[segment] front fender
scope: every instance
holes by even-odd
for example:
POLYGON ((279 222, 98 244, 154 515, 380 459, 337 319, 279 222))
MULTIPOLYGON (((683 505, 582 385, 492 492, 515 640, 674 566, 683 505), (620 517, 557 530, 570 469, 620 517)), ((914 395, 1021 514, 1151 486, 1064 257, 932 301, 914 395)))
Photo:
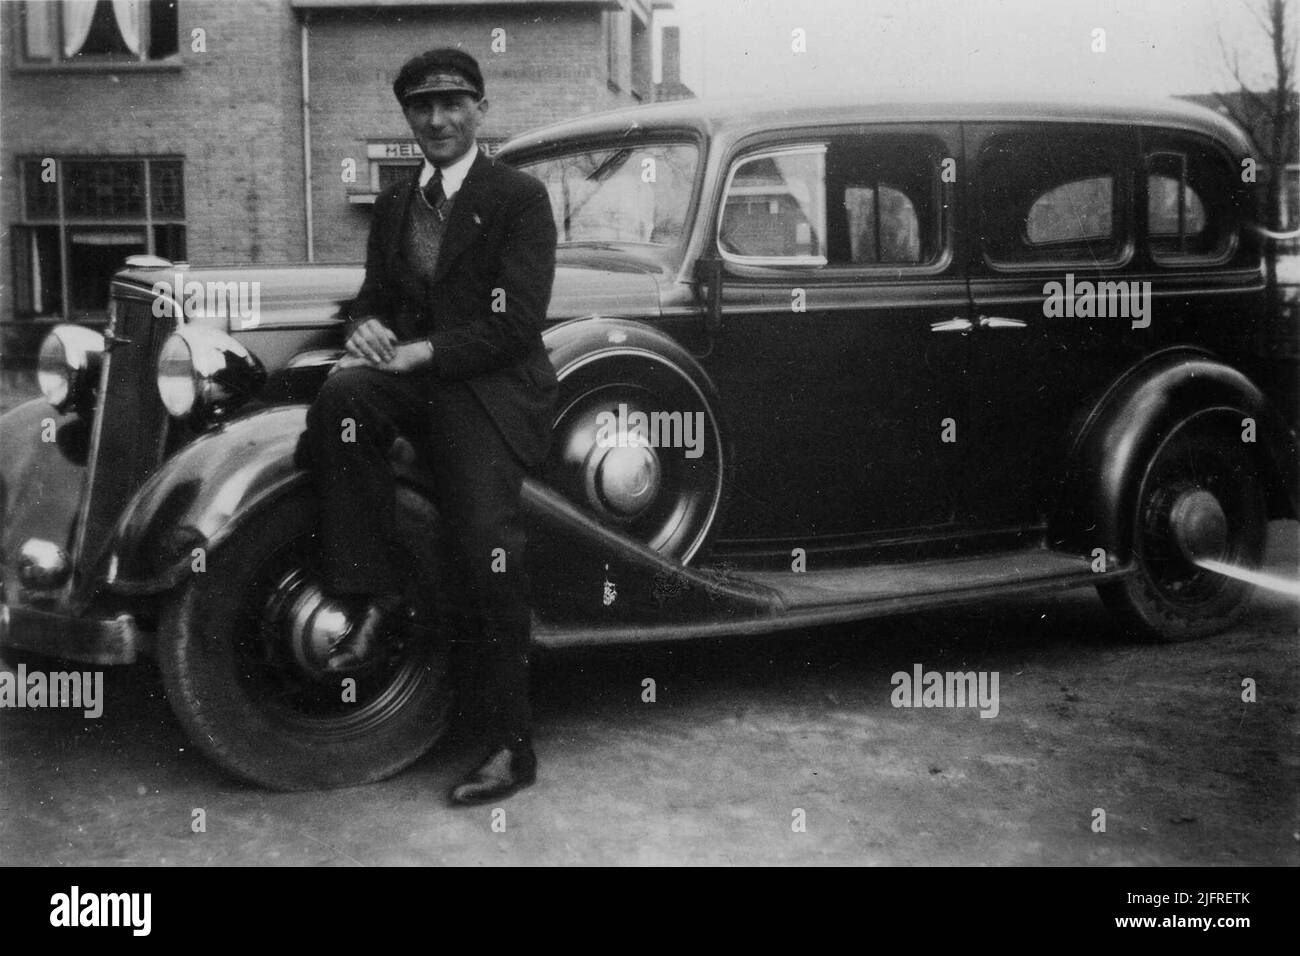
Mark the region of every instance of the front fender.
POLYGON ((648 353, 670 363, 699 388, 715 408, 720 406, 716 389, 705 371, 687 349, 664 331, 638 320, 592 315, 563 322, 544 330, 543 339, 550 360, 560 381, 577 366, 602 356, 641 352, 648 353))
MULTIPOLYGON (((189 575, 198 548, 210 551, 219 547, 240 522, 255 514, 260 505, 310 479, 294 461, 294 449, 305 426, 306 404, 275 406, 234 420, 192 442, 167 461, 127 505, 117 525, 101 571, 108 589, 124 594, 152 594, 172 589, 189 575)), ((669 357, 705 388, 708 383, 697 363, 668 336, 644 324, 614 319, 585 319, 565 322, 546 331, 546 344, 558 373, 605 350, 640 349, 669 357)), ((412 455, 397 454, 399 469, 412 455)), ((417 485, 422 484, 418 472, 406 476, 417 485)))
POLYGON ((199 547, 208 552, 219 547, 240 522, 257 513, 259 506, 309 480, 306 472, 294 463, 294 450, 305 425, 306 405, 272 407, 234 420, 190 443, 166 462, 137 493, 120 518, 106 554, 105 585, 115 592, 131 594, 159 593, 175 586, 190 573, 199 547))
POLYGON ((1199 412, 1214 411, 1240 419, 1255 419, 1255 438, 1277 510, 1296 509, 1297 473, 1295 436, 1265 394, 1245 375, 1206 352, 1178 349, 1157 354, 1127 373, 1106 392, 1088 416, 1073 445, 1060 507, 1049 534, 1055 546, 1086 553, 1100 546, 1125 563, 1131 555, 1133 513, 1130 505, 1138 481, 1156 448, 1178 423, 1199 412))
POLYGON ((11 561, 26 539, 36 537, 51 541, 63 548, 71 549, 85 479, 90 427, 74 413, 60 414, 42 399, 33 399, 0 416, 0 505, 0 556, 11 561))
POLYGON ((669 558, 687 563, 706 545, 725 510, 733 451, 717 388, 695 357, 666 331, 639 320, 595 315, 566 322, 545 331, 544 341, 559 384, 551 454, 540 474, 549 486, 577 504, 669 558), (622 514, 608 503, 603 475, 609 444, 601 444, 614 416, 621 422, 628 404, 643 422, 657 422, 643 438, 654 464, 649 503, 642 512, 622 514), (698 422, 698 445, 692 442, 690 454, 668 451, 691 441, 680 426, 687 421, 698 422))
POLYGON ((70 578, 56 587, 31 589, 19 579, 19 555, 28 542, 43 542, 60 550, 70 567, 75 564, 74 541, 86 480, 90 425, 74 413, 59 414, 44 399, 32 399, 0 417, 0 602, 11 608, 38 605, 48 610, 51 601, 68 602, 72 582, 70 578))
MULTIPOLYGON (((155 594, 175 588, 191 575, 196 548, 214 552, 243 522, 256 521, 263 505, 299 488, 310 476, 293 460, 297 442, 305 427, 306 405, 279 406, 247 415, 195 440, 166 462, 125 508, 108 549, 105 582, 110 590, 131 594, 155 594)), ((592 519, 538 478, 527 479, 522 502, 533 533, 528 551, 537 593, 549 595, 538 608, 544 618, 591 618, 590 593, 600 596, 601 581, 614 574, 624 585, 615 611, 595 603, 600 618, 662 613, 663 593, 672 592, 677 613, 772 613, 773 596, 685 569, 681 562, 592 519), (566 609, 566 594, 574 599, 566 609)), ((565 323, 547 331, 546 341, 552 362, 560 374, 602 358, 631 352, 652 355, 674 368, 710 401, 716 402, 716 391, 696 361, 675 340, 648 325, 621 319, 591 318, 565 323)), ((400 482, 418 495, 428 495, 428 477, 409 447, 399 441, 392 454, 400 482)))

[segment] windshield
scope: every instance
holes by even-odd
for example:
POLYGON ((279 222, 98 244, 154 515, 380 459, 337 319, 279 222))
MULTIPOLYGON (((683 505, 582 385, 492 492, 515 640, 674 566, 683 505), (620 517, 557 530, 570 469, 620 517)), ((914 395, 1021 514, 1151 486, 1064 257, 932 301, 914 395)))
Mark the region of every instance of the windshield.
POLYGON ((682 238, 697 165, 698 151, 696 145, 679 143, 639 145, 586 151, 520 165, 521 169, 540 179, 548 189, 561 243, 596 242, 626 242, 672 245, 682 238))

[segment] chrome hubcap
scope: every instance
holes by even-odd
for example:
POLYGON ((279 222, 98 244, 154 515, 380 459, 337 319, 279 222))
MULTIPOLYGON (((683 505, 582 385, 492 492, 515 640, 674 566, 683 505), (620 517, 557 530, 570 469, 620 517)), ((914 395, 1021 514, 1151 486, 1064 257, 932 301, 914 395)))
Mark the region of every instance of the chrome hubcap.
POLYGON ((626 447, 601 448, 593 445, 586 467, 588 497, 598 509, 616 518, 629 519, 641 514, 654 501, 660 486, 661 472, 659 460, 655 450, 633 438, 626 447))
POLYGON ((1195 489, 1182 492, 1176 499, 1170 509, 1169 520, 1175 543, 1183 556, 1190 562, 1194 563, 1202 559, 1223 559, 1228 545, 1228 523, 1224 510, 1215 495, 1205 489, 1195 489))
POLYGON ((294 662, 305 672, 316 679, 326 677, 325 666, 331 652, 351 631, 354 622, 343 604, 325 595, 317 582, 309 578, 302 569, 294 569, 286 574, 274 589, 266 610, 266 618, 277 638, 285 643, 294 662))
POLYGON ((544 475, 548 485, 604 523, 613 526, 650 549, 687 563, 706 539, 722 495, 723 450, 714 418, 704 395, 681 369, 653 355, 639 353, 583 360, 561 372, 561 400, 554 424, 554 439, 544 475))

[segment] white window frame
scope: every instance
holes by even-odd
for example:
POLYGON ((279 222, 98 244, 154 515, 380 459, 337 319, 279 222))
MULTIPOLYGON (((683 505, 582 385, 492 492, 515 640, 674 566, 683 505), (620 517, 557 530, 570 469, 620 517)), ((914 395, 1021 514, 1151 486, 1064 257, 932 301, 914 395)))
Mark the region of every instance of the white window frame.
POLYGON ((716 248, 724 261, 741 266, 772 266, 792 268, 822 268, 828 265, 827 255, 765 256, 744 256, 728 251, 724 246, 721 233, 728 199, 732 195, 733 181, 738 170, 745 165, 758 160, 796 155, 821 156, 823 173, 819 187, 821 194, 819 203, 823 218, 820 241, 824 251, 827 243, 826 229, 825 164, 828 142, 819 142, 762 150, 738 157, 730 167, 717 216, 714 239, 716 248))

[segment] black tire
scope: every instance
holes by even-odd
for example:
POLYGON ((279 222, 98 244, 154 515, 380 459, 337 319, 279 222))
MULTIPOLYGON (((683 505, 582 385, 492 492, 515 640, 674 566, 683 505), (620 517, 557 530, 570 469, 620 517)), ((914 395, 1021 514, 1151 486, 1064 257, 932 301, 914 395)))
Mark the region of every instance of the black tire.
MULTIPOLYGON (((236 531, 168 605, 161 624, 157 657, 170 705, 192 741, 217 764, 248 781, 277 790, 323 789, 358 785, 386 778, 414 762, 438 741, 449 724, 452 700, 447 673, 447 651, 427 632, 400 641, 376 668, 353 675, 309 675, 281 648, 269 609, 287 576, 318 580, 318 506, 309 494, 294 494, 268 506, 265 512, 236 531), (356 678, 355 702, 343 702, 343 676, 356 678)), ((404 538, 415 537, 414 551, 403 541, 414 580, 402 582, 405 590, 429 600, 432 544, 411 521, 404 521, 404 538)))
POLYGON ((1178 544, 1170 514, 1178 498, 1207 491, 1214 496, 1227 523, 1221 547, 1216 547, 1218 561, 1245 569, 1258 569, 1264 553, 1267 525, 1263 478, 1254 446, 1242 442, 1239 428, 1224 420, 1203 416, 1183 421, 1161 442, 1146 468, 1131 503, 1134 534, 1132 544, 1134 573, 1119 581, 1098 586, 1100 596, 1126 632, 1145 640, 1174 643, 1208 636, 1226 630, 1244 611, 1253 593, 1253 585, 1197 565, 1178 544))

